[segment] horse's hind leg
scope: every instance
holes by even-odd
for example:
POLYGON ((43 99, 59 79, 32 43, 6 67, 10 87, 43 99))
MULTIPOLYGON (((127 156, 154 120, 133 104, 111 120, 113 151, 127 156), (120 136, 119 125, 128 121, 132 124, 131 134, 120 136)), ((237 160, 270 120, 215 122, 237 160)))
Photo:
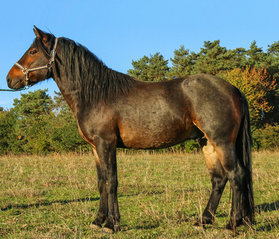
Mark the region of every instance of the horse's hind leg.
POLYGON ((210 174, 212 186, 211 193, 209 200, 205 209, 202 216, 202 221, 197 223, 206 224, 212 224, 214 220, 214 215, 218 206, 221 197, 225 186, 227 181, 227 177, 222 165, 221 164, 218 157, 217 153, 212 145, 207 140, 207 145, 203 147, 203 152, 206 160, 206 164, 210 174))
POLYGON ((248 172, 245 172, 245 169, 238 160, 236 152, 235 147, 227 144, 222 146, 216 147, 216 149, 221 157, 220 156, 220 161, 224 168, 226 172, 232 191, 232 204, 230 220, 229 224, 227 226, 228 229, 234 229, 238 226, 244 223, 249 224, 251 220, 251 210, 250 203, 248 186, 246 177, 248 172))

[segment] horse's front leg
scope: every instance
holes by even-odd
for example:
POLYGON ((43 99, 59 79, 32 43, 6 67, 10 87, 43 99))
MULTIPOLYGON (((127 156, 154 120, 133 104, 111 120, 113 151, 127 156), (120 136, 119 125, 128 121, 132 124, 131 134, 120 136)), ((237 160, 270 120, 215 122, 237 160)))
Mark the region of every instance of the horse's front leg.
POLYGON ((98 136, 94 136, 94 144, 96 149, 94 150, 97 169, 98 171, 98 186, 100 194, 100 202, 98 214, 93 223, 94 224, 100 227, 103 222, 106 222, 104 228, 110 231, 117 232, 120 228, 119 226, 120 218, 117 195, 117 189, 118 185, 117 174, 116 151, 116 145, 115 141, 105 140, 98 136))
POLYGON ((103 222, 104 223, 108 216, 108 196, 106 186, 105 169, 103 168, 104 164, 101 164, 99 157, 96 150, 94 148, 94 154, 96 165, 98 181, 98 188, 100 196, 99 205, 99 209, 96 217, 94 221, 93 222, 93 226, 102 227, 103 222))

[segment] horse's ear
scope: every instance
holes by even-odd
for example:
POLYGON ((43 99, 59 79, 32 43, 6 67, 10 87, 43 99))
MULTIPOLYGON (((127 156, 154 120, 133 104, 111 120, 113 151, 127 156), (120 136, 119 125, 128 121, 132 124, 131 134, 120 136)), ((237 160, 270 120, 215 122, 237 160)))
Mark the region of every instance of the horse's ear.
POLYGON ((38 28, 34 25, 34 26, 33 30, 37 38, 42 39, 43 39, 44 32, 38 28))
POLYGON ((50 34, 48 34, 44 32, 35 26, 34 26, 33 30, 36 36, 36 38, 41 39, 44 44, 45 42, 45 44, 49 41, 51 37, 50 34))

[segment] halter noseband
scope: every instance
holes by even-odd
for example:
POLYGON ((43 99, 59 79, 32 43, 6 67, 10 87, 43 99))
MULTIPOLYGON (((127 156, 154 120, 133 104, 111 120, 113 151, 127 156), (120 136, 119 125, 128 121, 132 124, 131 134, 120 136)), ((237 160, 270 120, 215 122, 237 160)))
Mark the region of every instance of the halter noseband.
POLYGON ((58 42, 58 38, 55 38, 55 42, 50 54, 51 56, 49 60, 48 64, 45 64, 47 65, 31 68, 26 68, 22 66, 22 65, 17 62, 14 64, 21 69, 23 74, 24 74, 25 78, 25 86, 28 86, 29 84, 29 72, 37 71, 39 70, 46 69, 50 69, 51 66, 55 59, 57 43, 58 42))

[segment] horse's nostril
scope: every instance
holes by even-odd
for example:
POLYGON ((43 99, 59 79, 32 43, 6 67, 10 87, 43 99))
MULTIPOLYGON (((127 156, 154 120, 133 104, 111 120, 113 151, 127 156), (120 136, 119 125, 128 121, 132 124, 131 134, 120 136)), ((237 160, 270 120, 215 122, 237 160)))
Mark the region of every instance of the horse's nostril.
POLYGON ((12 83, 12 79, 8 77, 7 78, 7 83, 9 87, 10 87, 12 83))
POLYGON ((7 83, 9 84, 11 81, 11 79, 7 77, 7 83))

